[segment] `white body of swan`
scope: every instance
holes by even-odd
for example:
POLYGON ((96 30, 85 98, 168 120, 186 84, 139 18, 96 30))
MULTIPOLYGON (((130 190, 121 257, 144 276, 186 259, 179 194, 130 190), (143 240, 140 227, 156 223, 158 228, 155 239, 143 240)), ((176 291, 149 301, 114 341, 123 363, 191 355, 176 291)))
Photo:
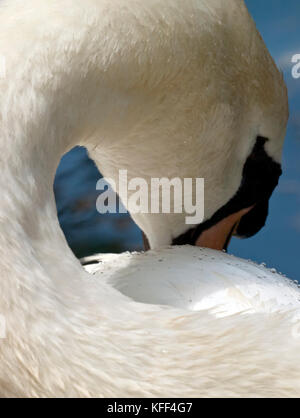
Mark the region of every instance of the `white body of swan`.
MULTIPOLYGON (((275 269, 268 269, 263 265, 258 265, 215 250, 185 246, 183 247, 170 247, 142 254, 138 253, 133 254, 125 253, 121 255, 113 254, 105 254, 89 257, 94 263, 85 267, 87 271, 120 291, 125 295, 138 302, 143 303, 170 306, 192 311, 203 311, 208 310, 218 317, 223 317, 238 313, 266 313, 290 311, 292 318, 297 319, 300 314, 300 291, 297 283, 292 281, 277 273, 275 269), (189 273, 186 277, 186 269, 187 265, 189 273)), ((297 325, 292 327, 292 334, 297 338, 297 325)))
POLYGON ((117 179, 118 168, 127 169, 129 177, 206 178, 205 219, 209 218, 236 193, 241 183, 243 168, 258 135, 269 139, 265 146, 268 155, 279 164, 288 113, 285 86, 241 0, 163 0, 52 0, 5 0, 0 3, 0 50, 6 65, 6 76, 0 79, 0 194, 0 312, 6 320, 6 338, 0 340, 0 396, 296 396, 300 394, 299 340, 297 336, 298 288, 282 277, 221 253, 192 247, 159 249, 187 230, 183 214, 133 215, 146 234, 154 253, 135 255, 103 256, 103 262, 85 271, 69 249, 58 223, 52 188, 54 175, 61 155, 76 144, 85 145, 105 176, 117 179))

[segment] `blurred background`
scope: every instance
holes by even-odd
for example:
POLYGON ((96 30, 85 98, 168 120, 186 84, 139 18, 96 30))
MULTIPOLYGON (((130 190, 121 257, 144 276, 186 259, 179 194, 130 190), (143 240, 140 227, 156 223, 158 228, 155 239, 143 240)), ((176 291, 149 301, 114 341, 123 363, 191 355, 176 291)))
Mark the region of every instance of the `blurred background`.
MULTIPOLYGON (((284 172, 278 188, 271 199, 270 213, 266 227, 253 238, 246 240, 233 239, 228 252, 241 257, 263 263, 300 282, 300 227, 300 78, 296 79, 292 78, 292 57, 296 54, 300 54, 300 0, 246 0, 247 5, 273 57, 284 74, 289 91, 290 109, 290 119, 284 152, 283 167, 284 172)), ((101 176, 94 164, 88 157, 84 148, 77 147, 64 156, 58 169, 54 186, 60 223, 70 245, 76 256, 81 257, 99 252, 117 252, 139 250, 143 248, 141 232, 127 214, 116 214, 100 215, 96 210, 96 200, 99 195, 95 185, 101 176)))

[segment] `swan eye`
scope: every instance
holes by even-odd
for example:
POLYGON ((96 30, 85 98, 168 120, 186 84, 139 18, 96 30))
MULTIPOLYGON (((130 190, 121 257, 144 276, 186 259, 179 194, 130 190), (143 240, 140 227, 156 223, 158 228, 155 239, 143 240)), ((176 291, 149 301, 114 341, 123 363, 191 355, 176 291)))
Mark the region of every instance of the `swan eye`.
MULTIPOLYGON (((172 245, 182 245, 186 244, 195 245, 202 233, 214 227, 233 215, 238 213, 247 208, 252 208, 243 215, 237 224, 237 226, 233 225, 234 235, 243 238, 247 238, 256 234, 265 224, 268 214, 269 200, 275 188, 278 184, 279 178, 282 174, 281 165, 273 160, 267 153, 264 146, 269 139, 258 136, 254 148, 245 163, 240 186, 236 194, 208 220, 187 232, 174 240, 172 245)), ((224 246, 225 249, 229 240, 226 239, 224 246)))

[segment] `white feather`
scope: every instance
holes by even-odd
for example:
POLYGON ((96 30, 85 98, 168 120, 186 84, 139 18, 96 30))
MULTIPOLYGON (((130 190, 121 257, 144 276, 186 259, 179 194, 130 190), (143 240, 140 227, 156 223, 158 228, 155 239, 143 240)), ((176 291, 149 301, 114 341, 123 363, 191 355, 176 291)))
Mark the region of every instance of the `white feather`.
MULTIPOLYGON (((146 255, 105 256, 95 277, 84 271, 69 249, 58 223, 52 188, 55 171, 62 154, 76 144, 85 145, 104 175, 116 179, 118 169, 128 169, 129 177, 204 177, 206 181, 205 217, 209 217, 233 196, 240 184, 243 166, 259 134, 268 137, 267 151, 276 161, 280 160, 288 112, 285 85, 255 28, 242 0, 163 0, 3 0, 0 5, 0 51, 4 58, 6 78, 0 79, 0 186, 1 192, 0 215, 0 313, 6 320, 7 337, 0 341, 0 396, 300 396, 299 340, 296 333, 299 290, 287 281, 260 268, 219 253, 213 263, 212 253, 190 248, 169 249, 146 255)), ((173 237, 187 230, 182 215, 134 216, 155 249, 171 242, 173 237)))

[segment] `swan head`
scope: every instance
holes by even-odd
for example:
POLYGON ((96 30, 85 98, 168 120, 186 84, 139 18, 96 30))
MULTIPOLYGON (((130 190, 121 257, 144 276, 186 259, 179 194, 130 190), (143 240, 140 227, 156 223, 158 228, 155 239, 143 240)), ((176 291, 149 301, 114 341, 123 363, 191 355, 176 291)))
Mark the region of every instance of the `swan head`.
MULTIPOLYGON (((143 42, 139 50, 138 33, 134 34, 135 44, 132 50, 128 50, 128 39, 124 45, 124 56, 128 59, 124 79, 118 74, 124 96, 109 99, 115 104, 122 104, 117 121, 107 118, 106 123, 114 126, 112 139, 108 136, 101 148, 99 167, 105 177, 114 179, 121 199, 125 205, 133 191, 122 191, 118 182, 118 169, 128 170, 128 180, 142 178, 149 185, 148 211, 130 214, 146 235, 151 248, 174 244, 189 244, 220 249, 225 248, 232 234, 242 237, 250 237, 259 231, 266 222, 269 200, 281 174, 281 157, 288 116, 287 90, 281 73, 276 67, 243 2, 237 2, 233 0, 228 5, 218 1, 218 8, 214 14, 206 10, 192 15, 188 29, 185 21, 166 21, 165 26, 159 27, 157 36, 150 35, 151 49, 144 48, 143 42), (181 200, 177 202, 177 195, 170 196, 174 207, 183 209, 177 213, 153 213, 150 208, 152 179, 180 179, 183 185, 185 179, 204 179, 204 200, 199 203, 194 189, 192 201, 203 205, 203 217, 187 224, 188 213, 181 200), (128 73, 133 76, 128 82, 128 73), (138 59, 132 58, 132 51, 138 59)), ((147 31, 147 17, 142 23, 147 31)))
POLYGON ((257 137, 256 142, 249 157, 247 157, 243 169, 240 185, 237 191, 232 198, 214 213, 213 216, 175 239, 172 243, 177 245, 188 244, 195 245, 217 249, 227 249, 230 240, 232 235, 242 238, 247 238, 256 234, 265 224, 268 214, 269 200, 277 184, 282 173, 281 164, 271 157, 266 151, 265 147, 269 138, 257 137))

